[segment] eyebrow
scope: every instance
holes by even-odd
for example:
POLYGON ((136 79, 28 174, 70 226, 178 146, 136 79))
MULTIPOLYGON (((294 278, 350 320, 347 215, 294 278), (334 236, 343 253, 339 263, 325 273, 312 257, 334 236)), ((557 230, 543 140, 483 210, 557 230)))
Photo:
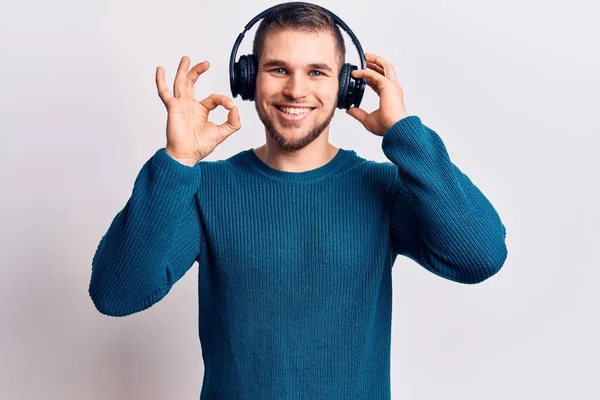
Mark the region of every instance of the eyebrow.
MULTIPOLYGON (((263 64, 263 68, 274 67, 281 67, 286 66, 288 65, 284 62, 286 61, 278 60, 271 60, 267 61, 263 64)), ((333 70, 325 63, 311 63, 313 64, 308 64, 309 68, 316 69, 324 70, 333 73, 333 70)))

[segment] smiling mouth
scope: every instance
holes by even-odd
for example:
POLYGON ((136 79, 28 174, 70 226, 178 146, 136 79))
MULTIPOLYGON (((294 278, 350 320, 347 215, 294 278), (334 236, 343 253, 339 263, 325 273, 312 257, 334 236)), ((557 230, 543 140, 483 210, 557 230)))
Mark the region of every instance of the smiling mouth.
POLYGON ((300 113, 290 113, 284 112, 282 107, 281 107, 277 105, 274 107, 277 109, 277 113, 280 117, 286 121, 299 121, 305 119, 313 110, 314 112, 314 108, 302 108, 309 111, 304 111, 300 113))

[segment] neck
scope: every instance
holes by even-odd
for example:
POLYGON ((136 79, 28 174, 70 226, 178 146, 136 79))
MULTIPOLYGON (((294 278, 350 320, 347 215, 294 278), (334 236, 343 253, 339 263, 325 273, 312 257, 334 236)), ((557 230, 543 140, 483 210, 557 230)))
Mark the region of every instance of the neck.
POLYGON ((318 138, 302 149, 292 152, 284 151, 267 135, 267 142, 258 148, 253 149, 258 158, 270 167, 281 171, 292 172, 303 172, 318 168, 326 164, 334 158, 339 149, 328 142, 325 132, 318 138))

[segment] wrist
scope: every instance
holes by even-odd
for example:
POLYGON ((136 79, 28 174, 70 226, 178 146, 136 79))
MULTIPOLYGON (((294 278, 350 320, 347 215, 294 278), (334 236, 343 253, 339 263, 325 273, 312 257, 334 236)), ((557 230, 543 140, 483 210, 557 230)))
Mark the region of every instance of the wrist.
POLYGON ((191 167, 195 166, 199 161, 198 159, 191 157, 180 156, 173 153, 167 148, 165 148, 165 150, 166 154, 176 161, 184 165, 191 167))

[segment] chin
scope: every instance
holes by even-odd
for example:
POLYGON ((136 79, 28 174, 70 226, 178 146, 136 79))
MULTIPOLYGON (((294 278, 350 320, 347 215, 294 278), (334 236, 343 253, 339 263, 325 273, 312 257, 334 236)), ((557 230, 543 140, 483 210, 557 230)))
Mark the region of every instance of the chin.
POLYGON ((282 150, 290 152, 297 151, 307 146, 319 137, 329 125, 335 111, 335 106, 329 115, 320 124, 317 118, 320 107, 310 112, 315 114, 306 117, 308 119, 296 124, 292 123, 288 124, 281 120, 277 114, 279 111, 271 109, 266 111, 259 107, 259 103, 255 101, 255 107, 258 114, 259 118, 265 127, 266 132, 271 138, 282 150))

